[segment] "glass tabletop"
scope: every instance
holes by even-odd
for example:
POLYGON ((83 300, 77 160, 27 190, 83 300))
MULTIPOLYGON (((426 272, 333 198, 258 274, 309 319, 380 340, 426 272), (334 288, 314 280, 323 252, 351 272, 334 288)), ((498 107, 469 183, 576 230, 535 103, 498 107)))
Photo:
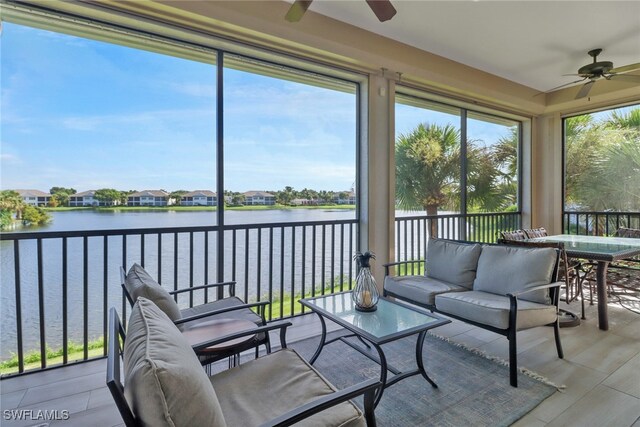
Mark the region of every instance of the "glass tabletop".
POLYGON ((355 305, 352 300, 350 291, 342 293, 300 300, 302 303, 348 329, 357 329, 374 342, 383 342, 409 335, 421 330, 430 329, 450 322, 450 321, 417 308, 412 307, 384 298, 380 298, 375 312, 360 312, 355 310, 355 305))
POLYGON ((636 254, 640 254, 640 239, 596 236, 574 235, 554 235, 550 236, 528 239, 530 241, 560 242, 564 243, 565 250, 569 256, 578 256, 582 254, 591 254, 613 259, 630 256, 636 254))

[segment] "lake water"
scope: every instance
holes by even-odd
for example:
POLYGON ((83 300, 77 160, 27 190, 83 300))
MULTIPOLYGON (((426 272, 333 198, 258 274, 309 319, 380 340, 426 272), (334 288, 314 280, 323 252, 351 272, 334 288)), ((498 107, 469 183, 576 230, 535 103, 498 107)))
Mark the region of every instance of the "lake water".
MULTIPOLYGON (((53 348, 60 348, 62 344, 63 292, 66 285, 69 340, 82 343, 84 318, 85 274, 87 279, 86 295, 89 315, 87 329, 91 340, 104 334, 104 306, 116 306, 121 312, 123 305, 119 269, 122 264, 127 268, 134 262, 144 263, 146 269, 169 289, 203 284, 207 273, 209 283, 216 281, 217 235, 211 231, 206 241, 203 233, 164 234, 158 239, 157 235, 127 237, 126 244, 120 235, 107 238, 108 249, 104 252, 105 238, 93 237, 87 239, 87 272, 83 263, 84 243, 82 238, 68 238, 67 280, 63 280, 62 261, 62 239, 44 239, 42 245, 43 259, 42 268, 46 343, 53 348)), ((320 227, 270 228, 237 231, 235 245, 231 232, 226 231, 224 250, 224 280, 237 280, 237 295, 246 300, 273 299, 282 293, 298 295, 312 288, 348 287, 355 274, 352 256, 356 249, 356 225, 320 227)), ((210 226, 216 223, 216 211, 123 211, 103 212, 90 210, 52 212, 53 222, 42 227, 19 229, 15 231, 65 231, 210 226)), ((37 248, 35 240, 27 240, 20 243, 20 269, 23 346, 25 351, 39 350, 39 322, 37 248)), ((0 358, 4 359, 17 352, 16 335, 16 316, 13 243, 0 241, 0 308, 3 321, 0 325, 0 358)), ((302 222, 355 219, 355 210, 333 209, 276 209, 249 211, 226 211, 226 225, 302 222)), ((189 304, 188 297, 181 297, 178 302, 183 308, 189 304)), ((397 212, 396 216, 419 215, 415 212, 397 212)), ((194 298, 195 305, 204 299, 201 294, 194 298)))
MULTIPOLYGON (((347 236, 342 246, 342 255, 338 249, 340 227, 315 230, 314 246, 311 226, 305 229, 305 260, 302 259, 302 227, 297 227, 294 233, 293 228, 237 231, 235 247, 229 232, 225 236, 225 280, 238 280, 237 295, 253 300, 268 297, 269 285, 275 292, 298 293, 304 267, 306 284, 326 282, 349 268, 351 257, 346 251, 355 249, 355 226, 353 232, 354 240, 350 248, 347 236), (315 260, 310 256, 315 249, 315 260)), ((209 283, 214 282, 216 275, 216 232, 208 235, 208 260, 204 259, 205 246, 204 233, 195 233, 190 241, 189 233, 162 235, 161 269, 158 270, 158 235, 151 235, 144 238, 144 262, 152 277, 161 277, 163 285, 173 289, 175 278, 179 287, 205 283, 205 264, 208 269, 209 283)), ((88 325, 90 339, 103 335, 104 297, 106 288, 108 306, 122 307, 119 268, 123 263, 123 247, 126 246, 126 268, 134 262, 142 263, 141 236, 129 236, 125 245, 121 236, 108 237, 108 247, 106 257, 103 237, 90 237, 87 242, 88 263, 87 276, 88 280, 87 295, 89 316, 88 325), (105 257, 107 279, 104 283, 105 257)), ((103 212, 90 210, 52 212, 52 223, 39 227, 18 228, 16 232, 47 231, 65 231, 210 226, 216 224, 216 211, 123 211, 103 212)), ((44 303, 47 344, 53 348, 62 347, 62 239, 45 239, 42 243, 44 303)), ((39 349, 39 329, 37 251, 36 242, 29 240, 20 243, 20 265, 22 328, 25 352, 39 349)), ((13 242, 0 242, 0 278, 1 282, 0 305, 3 320, 1 324, 0 358, 5 359, 17 351, 13 242)), ((260 224, 355 219, 355 210, 335 209, 250 210, 248 211, 226 211, 225 224, 260 224)), ((69 238, 67 268, 68 326, 70 341, 82 342, 84 293, 83 238, 69 238)), ((178 300, 181 307, 189 304, 188 298, 178 300)), ((202 301, 203 295, 197 295, 195 303, 202 301)))

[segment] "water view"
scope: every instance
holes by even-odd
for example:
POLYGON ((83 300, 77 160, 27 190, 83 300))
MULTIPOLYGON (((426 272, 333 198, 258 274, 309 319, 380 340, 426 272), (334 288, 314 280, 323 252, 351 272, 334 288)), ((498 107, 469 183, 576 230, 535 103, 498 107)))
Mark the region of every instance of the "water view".
MULTIPOLYGON (((226 211, 227 225, 253 224, 225 234, 225 280, 238 280, 237 294, 245 299, 272 298, 280 293, 293 294, 302 292, 303 273, 306 291, 324 283, 348 286, 351 252, 355 250, 355 228, 348 224, 321 227, 263 227, 258 224, 340 220, 349 220, 355 217, 354 209, 276 209, 249 211, 226 211), (306 261, 302 259, 303 241, 306 261)), ((151 234, 142 239, 139 235, 127 236, 125 244, 121 235, 106 238, 107 249, 105 254, 105 238, 101 236, 88 237, 86 242, 87 268, 87 297, 90 314, 88 328, 89 336, 94 339, 104 334, 102 321, 105 290, 108 306, 122 307, 119 270, 124 258, 127 269, 134 262, 141 263, 168 288, 204 284, 206 275, 209 283, 214 282, 217 270, 217 232, 211 230, 205 240, 205 233, 151 234), (162 256, 158 259, 159 242, 162 256), (105 269, 107 280, 105 289, 105 269)), ((45 226, 16 229, 20 232, 39 231, 47 232, 151 228, 215 226, 216 211, 117 211, 80 210, 80 211, 52 211, 52 221, 45 226)), ((63 262, 62 238, 42 240, 43 266, 43 292, 47 344, 53 348, 60 347, 62 342, 63 262)), ((20 274, 24 347, 26 351, 39 349, 39 327, 37 242, 30 240, 20 243, 20 274)), ((70 341, 81 342, 83 337, 84 273, 83 259, 85 247, 82 237, 67 239, 67 294, 69 334, 70 341)), ((12 242, 0 242, 0 277, 2 284, 1 306, 3 317, 13 319, 2 323, 1 359, 6 359, 16 352, 14 249, 12 242)), ((180 305, 187 306, 190 300, 186 297, 179 300, 180 305)), ((203 301, 203 295, 196 295, 195 303, 203 301)))

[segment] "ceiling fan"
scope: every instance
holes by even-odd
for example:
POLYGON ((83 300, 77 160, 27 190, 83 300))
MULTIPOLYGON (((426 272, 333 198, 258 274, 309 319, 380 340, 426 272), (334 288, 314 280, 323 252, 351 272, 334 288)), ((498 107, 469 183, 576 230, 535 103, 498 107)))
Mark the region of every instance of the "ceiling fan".
MULTIPOLYGON (((391 19, 397 12, 396 10, 389 0, 366 0, 367 3, 381 23, 391 19)), ((290 22, 298 22, 303 16, 311 4, 313 0, 295 0, 284 18, 290 22)))
POLYGON ((596 81, 603 78, 607 80, 616 79, 614 80, 625 81, 635 83, 640 83, 640 75, 627 75, 623 74, 631 71, 640 70, 640 63, 631 64, 624 66, 614 68, 612 62, 608 61, 598 61, 597 57, 604 49, 599 48, 588 51, 588 54, 593 58, 593 62, 582 67, 578 70, 577 74, 565 74, 565 76, 580 76, 581 79, 559 86, 550 90, 553 91, 563 87, 588 80, 580 89, 574 99, 579 99, 587 96, 593 85, 596 81))

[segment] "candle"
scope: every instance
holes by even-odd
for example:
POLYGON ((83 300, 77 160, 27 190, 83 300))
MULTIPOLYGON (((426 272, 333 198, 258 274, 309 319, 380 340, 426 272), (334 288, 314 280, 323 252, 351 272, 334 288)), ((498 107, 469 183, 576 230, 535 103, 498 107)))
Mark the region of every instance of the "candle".
POLYGON ((364 307, 368 307, 372 306, 372 299, 371 292, 367 290, 365 290, 364 292, 363 290, 362 297, 363 305, 364 307))

